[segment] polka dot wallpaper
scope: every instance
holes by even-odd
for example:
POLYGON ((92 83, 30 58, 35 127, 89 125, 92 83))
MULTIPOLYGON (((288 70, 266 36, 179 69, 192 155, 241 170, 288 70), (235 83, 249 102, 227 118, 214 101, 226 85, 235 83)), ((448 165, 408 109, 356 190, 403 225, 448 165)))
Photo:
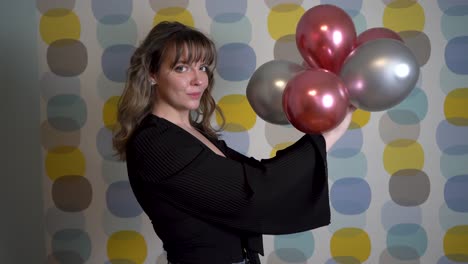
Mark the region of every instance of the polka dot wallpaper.
POLYGON ((414 0, 347 1, 327 0, 267 0, 261 1, 231 0, 154 0, 74 1, 36 0, 38 16, 41 110, 41 139, 43 154, 47 263, 95 263, 112 264, 166 263, 165 253, 148 220, 133 195, 127 178, 125 164, 116 160, 111 147, 111 130, 116 121, 116 105, 124 84, 129 58, 138 44, 153 25, 164 20, 176 20, 201 29, 215 41, 219 54, 214 97, 225 113, 227 126, 222 135, 228 144, 240 152, 260 158, 270 157, 300 137, 301 133, 289 125, 274 125, 261 120, 251 108, 245 93, 249 78, 260 65, 273 59, 284 59, 299 63, 303 62, 295 43, 295 27, 303 13, 317 4, 336 4, 352 17, 358 33, 372 27, 386 27, 399 33, 416 56, 421 68, 421 75, 415 89, 403 102, 384 112, 355 111, 351 126, 345 135, 328 153, 330 196, 332 223, 327 227, 295 234, 264 237, 265 254, 261 261, 270 264, 293 263, 399 263, 403 264, 432 263, 443 264, 468 263, 468 26, 468 2, 463 0, 418 1, 414 0))

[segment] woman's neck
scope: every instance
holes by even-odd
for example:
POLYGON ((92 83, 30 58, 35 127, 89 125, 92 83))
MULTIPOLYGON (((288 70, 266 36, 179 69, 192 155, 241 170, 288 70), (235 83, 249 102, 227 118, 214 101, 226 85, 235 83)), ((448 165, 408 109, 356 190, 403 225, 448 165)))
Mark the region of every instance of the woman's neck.
POLYGON ((165 119, 179 126, 187 128, 191 127, 190 118, 190 111, 177 111, 176 109, 170 108, 158 107, 154 107, 152 113, 157 116, 165 119))

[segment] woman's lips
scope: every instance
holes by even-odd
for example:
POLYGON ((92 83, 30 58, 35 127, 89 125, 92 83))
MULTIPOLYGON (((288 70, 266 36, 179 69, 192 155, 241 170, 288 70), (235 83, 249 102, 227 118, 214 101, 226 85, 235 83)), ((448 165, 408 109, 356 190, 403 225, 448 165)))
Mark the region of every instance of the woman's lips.
POLYGON ((195 92, 193 93, 188 93, 189 97, 194 98, 192 99, 197 99, 201 97, 202 93, 200 92, 195 92))

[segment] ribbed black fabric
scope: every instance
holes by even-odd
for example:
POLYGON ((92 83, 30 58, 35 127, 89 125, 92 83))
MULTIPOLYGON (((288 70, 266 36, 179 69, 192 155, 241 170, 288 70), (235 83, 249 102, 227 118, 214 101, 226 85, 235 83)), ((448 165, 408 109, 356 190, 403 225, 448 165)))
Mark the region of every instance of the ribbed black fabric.
POLYGON ((212 141, 228 158, 217 155, 201 142, 189 133, 168 121, 150 114, 144 120, 129 142, 127 153, 127 165, 130 182, 137 199, 152 221, 156 232, 163 242, 169 260, 174 263, 229 263, 242 261, 242 247, 246 248, 252 258, 255 251, 263 255, 262 234, 282 234, 300 232, 329 224, 330 218, 328 194, 325 141, 321 135, 305 135, 293 145, 278 152, 274 158, 259 161, 245 156, 227 147, 224 141, 212 141))

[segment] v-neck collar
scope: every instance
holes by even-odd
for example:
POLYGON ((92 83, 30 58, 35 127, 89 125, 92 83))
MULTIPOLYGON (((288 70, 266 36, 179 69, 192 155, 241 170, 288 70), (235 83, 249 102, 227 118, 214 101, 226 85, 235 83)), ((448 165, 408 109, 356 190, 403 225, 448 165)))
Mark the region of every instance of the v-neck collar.
MULTIPOLYGON (((150 112, 149 116, 153 119, 157 120, 158 121, 162 121, 172 127, 174 127, 178 130, 187 135, 191 137, 201 145, 201 146, 210 151, 214 154, 218 156, 223 157, 216 153, 204 143, 202 141, 186 130, 182 128, 176 124, 162 117, 160 117, 150 112)), ((211 137, 207 137, 203 131, 199 131, 202 135, 212 143, 216 148, 224 154, 225 158, 228 158, 227 154, 221 146, 220 148, 219 140, 210 138, 211 137)))

